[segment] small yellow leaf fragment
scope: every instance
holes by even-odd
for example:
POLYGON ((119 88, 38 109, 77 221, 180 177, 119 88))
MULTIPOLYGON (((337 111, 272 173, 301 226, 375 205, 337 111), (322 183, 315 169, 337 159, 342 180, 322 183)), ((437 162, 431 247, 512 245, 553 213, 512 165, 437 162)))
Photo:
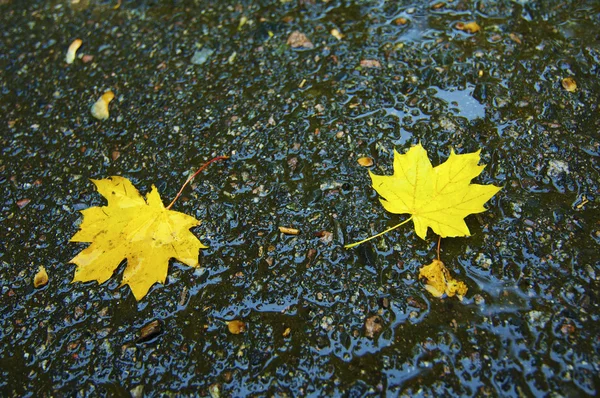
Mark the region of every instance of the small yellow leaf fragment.
POLYGON ((469 33, 475 33, 480 31, 481 29, 480 25, 478 23, 474 22, 470 22, 464 25, 464 30, 468 32, 469 33))
POLYGON ((447 281, 447 283, 446 292, 449 297, 452 297, 456 295, 461 301, 466 294, 468 290, 468 289, 465 283, 461 281, 458 281, 454 279, 451 279, 447 281))
POLYGON ((481 30, 481 27, 475 22, 469 22, 467 23, 459 22, 454 26, 458 29, 464 31, 468 33, 475 33, 481 30))
POLYGON ((68 49, 65 60, 67 64, 71 64, 75 61, 76 53, 79 48, 82 44, 82 40, 80 39, 75 39, 71 44, 68 49))
POLYGON ((577 84, 574 78, 570 77, 569 77, 562 79, 562 86, 566 91, 571 92, 575 92, 577 88, 577 84))
POLYGON ((237 320, 233 320, 228 322, 227 323, 226 321, 229 332, 236 335, 242 333, 246 331, 246 325, 243 321, 237 320))
POLYGON ((342 40, 344 36, 339 30, 334 28, 330 31, 331 35, 335 37, 336 39, 341 40, 342 40))
POLYGON ((34 277, 34 279, 33 283, 35 288, 39 288, 45 286, 48 282, 49 278, 47 273, 44 267, 40 266, 38 270, 38 271, 34 277))
POLYGON ((431 293, 435 297, 441 297, 445 294, 449 297, 457 296, 462 301, 464 295, 466 295, 468 288, 464 282, 455 280, 451 275, 449 271, 445 266, 442 261, 434 260, 431 264, 422 266, 419 273, 419 278, 426 278, 426 290, 431 293))
POLYGON ((228 64, 230 64, 230 65, 234 63, 237 56, 237 52, 234 51, 228 58, 228 64))
POLYGON ((238 26, 238 30, 241 30, 244 25, 248 22, 248 18, 246 16, 242 16, 240 19, 238 26))
POLYGON ((430 264, 422 266, 419 273, 419 278, 426 278, 426 289, 435 297, 440 297, 444 294, 446 286, 446 280, 444 272, 446 269, 444 265, 441 261, 435 260, 430 264))
POLYGON ((291 328, 287 327, 282 334, 283 337, 288 338, 291 333, 291 328))
POLYGON ((94 118, 101 120, 106 120, 109 116, 109 112, 108 108, 109 104, 114 98, 114 93, 111 91, 106 91, 94 104, 91 109, 91 113, 94 118))
POLYGON ((374 163, 372 158, 370 157, 361 157, 357 159, 357 163, 361 166, 365 167, 369 167, 373 165, 374 163))
POLYGON ((280 231, 281 232, 288 235, 298 235, 300 231, 298 229, 289 227, 279 226, 281 227, 278 227, 280 231))

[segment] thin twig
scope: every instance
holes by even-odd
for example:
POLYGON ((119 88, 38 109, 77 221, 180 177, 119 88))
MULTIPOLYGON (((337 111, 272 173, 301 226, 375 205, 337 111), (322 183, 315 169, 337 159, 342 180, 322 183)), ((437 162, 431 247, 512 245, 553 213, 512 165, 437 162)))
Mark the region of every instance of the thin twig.
POLYGON ((167 206, 167 210, 171 209, 171 208, 175 202, 181 195, 183 191, 186 186, 190 181, 207 167, 207 166, 216 161, 222 160, 229 159, 229 156, 219 156, 210 160, 201 166, 193 175, 188 178, 179 191, 176 196, 171 203, 167 206))
POLYGON ((441 261, 440 258, 440 252, 441 238, 441 234, 438 238, 437 251, 437 260, 440 261, 441 261))

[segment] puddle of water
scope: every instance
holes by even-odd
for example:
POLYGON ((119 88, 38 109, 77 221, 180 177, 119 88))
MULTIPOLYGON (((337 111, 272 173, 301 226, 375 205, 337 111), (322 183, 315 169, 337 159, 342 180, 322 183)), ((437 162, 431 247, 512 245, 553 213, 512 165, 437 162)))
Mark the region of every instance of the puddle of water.
POLYGON ((475 86, 469 83, 466 88, 462 90, 458 89, 452 89, 446 90, 432 85, 432 89, 436 91, 435 96, 447 103, 449 110, 453 112, 456 116, 464 117, 470 121, 472 121, 478 118, 485 118, 485 105, 476 100, 473 96, 475 86))

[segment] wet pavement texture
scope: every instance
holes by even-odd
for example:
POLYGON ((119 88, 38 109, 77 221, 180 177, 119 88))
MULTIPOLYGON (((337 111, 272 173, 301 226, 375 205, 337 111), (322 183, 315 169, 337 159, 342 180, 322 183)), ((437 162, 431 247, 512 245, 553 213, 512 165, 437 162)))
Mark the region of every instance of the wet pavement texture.
POLYGON ((596 1, 344 1, 340 0, 186 1, 110 1, 0 1, 0 56, 1 108, 0 390, 2 396, 240 396, 253 395, 442 396, 595 396, 600 388, 599 253, 600 9, 596 1), (76 266, 68 263, 86 244, 69 243, 81 220, 79 210, 106 203, 89 180, 124 175, 145 195, 155 183, 165 204, 173 198, 187 177, 205 161, 221 154, 232 158, 212 165, 188 187, 173 208, 203 220, 193 231, 210 248, 200 253, 202 269, 193 269, 172 260, 166 285, 156 284, 140 303, 120 283, 123 265, 107 283, 71 283, 76 266), (407 217, 385 212, 358 157, 372 157, 374 173, 391 174, 393 149, 403 152, 420 141, 435 166, 447 158, 452 146, 459 154, 480 150, 486 169, 475 181, 504 187, 487 205, 488 212, 466 217, 472 237, 442 239, 441 257, 453 274, 470 288, 464 300, 432 297, 418 279, 419 267, 435 258, 437 237, 430 231, 426 242, 416 236, 410 224, 349 251, 342 247, 399 223, 407 217), (89 108, 108 89, 115 93, 107 121, 93 119, 89 108), (32 281, 40 265, 47 269, 50 283, 36 290, 32 281), (72 65, 64 62, 68 46, 78 37, 83 42, 72 65), (226 322, 242 320, 247 330, 232 335, 226 322), (282 235, 279 225, 300 229, 299 235, 282 235), (141 329, 150 323, 154 329, 142 340, 141 329))

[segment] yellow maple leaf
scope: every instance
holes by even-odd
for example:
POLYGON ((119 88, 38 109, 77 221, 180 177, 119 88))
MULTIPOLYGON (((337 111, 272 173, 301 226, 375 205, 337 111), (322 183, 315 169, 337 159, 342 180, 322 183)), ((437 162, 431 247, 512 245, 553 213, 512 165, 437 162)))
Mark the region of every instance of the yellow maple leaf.
POLYGON ((71 242, 91 242, 91 245, 82 251, 69 262, 77 264, 73 282, 97 281, 101 284, 110 278, 123 259, 127 259, 127 265, 123 277, 122 285, 129 285, 137 301, 145 296, 155 282, 165 283, 170 258, 175 258, 192 267, 199 267, 198 258, 200 249, 207 248, 188 230, 201 223, 192 216, 165 208, 154 185, 145 200, 130 181, 124 177, 113 176, 108 179, 92 180, 101 195, 107 199, 108 206, 88 208, 82 211, 83 219, 79 231, 71 238, 71 242))
POLYGON ((442 297, 445 293, 448 297, 457 296, 462 302, 463 296, 467 294, 468 289, 464 282, 458 281, 452 277, 449 271, 445 266, 443 262, 439 260, 433 260, 431 264, 422 266, 419 273, 419 277, 427 279, 425 287, 434 297, 442 297))
POLYGON ((417 236, 425 240, 428 227, 442 237, 470 236, 470 232, 464 220, 467 215, 485 211, 483 204, 502 188, 491 185, 470 184, 473 178, 479 175, 485 166, 478 164, 480 151, 458 155, 452 149, 449 160, 433 168, 423 147, 419 144, 409 149, 407 153, 402 155, 394 150, 394 174, 390 176, 380 176, 369 172, 375 189, 381 197, 380 201, 387 211, 400 214, 405 213, 411 214, 417 236))

